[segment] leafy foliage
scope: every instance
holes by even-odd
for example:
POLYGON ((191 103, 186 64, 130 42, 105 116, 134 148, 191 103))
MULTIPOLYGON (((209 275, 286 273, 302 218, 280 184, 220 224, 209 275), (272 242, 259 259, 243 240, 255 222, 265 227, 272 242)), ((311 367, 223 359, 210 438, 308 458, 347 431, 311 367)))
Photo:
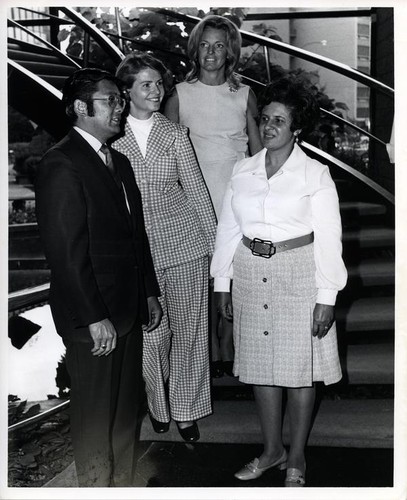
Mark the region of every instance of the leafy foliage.
POLYGON ((70 435, 69 416, 67 412, 61 412, 44 422, 13 432, 9 434, 9 453, 8 457, 9 471, 9 487, 40 487, 53 478, 73 462, 73 453, 70 435))

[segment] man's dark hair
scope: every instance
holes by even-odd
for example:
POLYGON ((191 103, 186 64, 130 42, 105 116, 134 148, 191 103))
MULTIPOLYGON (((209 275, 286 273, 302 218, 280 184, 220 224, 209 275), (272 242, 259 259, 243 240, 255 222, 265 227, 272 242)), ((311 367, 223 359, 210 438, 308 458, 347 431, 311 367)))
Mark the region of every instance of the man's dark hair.
POLYGON ((64 84, 63 91, 63 102, 65 106, 65 110, 68 117, 72 123, 76 122, 78 117, 74 109, 74 102, 78 99, 86 103, 89 116, 94 116, 94 111, 92 97, 98 89, 98 83, 103 80, 111 81, 113 83, 120 89, 120 81, 112 74, 104 70, 89 68, 85 68, 77 71, 68 77, 64 84))

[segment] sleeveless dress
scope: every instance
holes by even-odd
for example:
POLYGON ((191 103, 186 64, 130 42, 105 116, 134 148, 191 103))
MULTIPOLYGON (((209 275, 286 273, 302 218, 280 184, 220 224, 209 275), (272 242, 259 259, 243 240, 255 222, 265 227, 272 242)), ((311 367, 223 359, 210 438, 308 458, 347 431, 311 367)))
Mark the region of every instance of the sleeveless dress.
POLYGON ((246 114, 249 90, 249 86, 241 84, 237 91, 231 91, 228 82, 217 86, 210 86, 198 81, 191 82, 183 82, 176 85, 179 102, 179 123, 189 128, 191 141, 194 147, 201 170, 212 200, 217 218, 219 219, 227 183, 230 180, 234 164, 239 160, 247 156, 248 146, 248 138, 246 130, 246 114))

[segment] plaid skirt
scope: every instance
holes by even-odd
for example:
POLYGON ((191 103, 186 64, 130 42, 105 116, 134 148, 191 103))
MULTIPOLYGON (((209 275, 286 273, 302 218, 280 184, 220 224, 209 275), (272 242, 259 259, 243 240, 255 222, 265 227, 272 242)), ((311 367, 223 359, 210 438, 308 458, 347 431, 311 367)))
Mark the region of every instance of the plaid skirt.
POLYGON ((321 339, 312 336, 313 314, 317 293, 315 277, 314 244, 308 245, 276 254, 269 259, 253 256, 249 249, 240 243, 234 256, 233 302, 235 359, 234 366, 234 374, 244 383, 263 385, 273 385, 287 387, 306 387, 317 381, 323 381, 326 385, 338 382, 342 376, 338 352, 336 328, 335 322, 326 336, 321 339))

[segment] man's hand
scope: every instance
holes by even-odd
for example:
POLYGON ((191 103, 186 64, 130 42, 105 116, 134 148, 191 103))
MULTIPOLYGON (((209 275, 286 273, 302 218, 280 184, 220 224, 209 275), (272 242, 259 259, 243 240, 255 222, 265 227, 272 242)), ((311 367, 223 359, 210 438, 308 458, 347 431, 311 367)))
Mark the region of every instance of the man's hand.
POLYGON ((332 325, 334 321, 334 306, 330 305, 318 304, 318 302, 315 306, 313 314, 313 336, 317 336, 321 339, 327 334, 332 325))
POLYGON ((160 323, 163 314, 162 309, 158 301, 157 297, 153 296, 147 298, 149 317, 149 321, 148 325, 143 325, 143 331, 150 332, 157 328, 160 323))
POLYGON ((218 311, 222 316, 224 318, 230 321, 234 320, 233 319, 233 312, 232 301, 230 292, 215 292, 215 298, 216 306, 218 311))
POLYGON ((117 341, 117 333, 113 325, 110 320, 106 318, 98 322, 89 325, 89 330, 92 338, 94 342, 94 346, 91 351, 94 356, 107 356, 115 349, 117 341))

